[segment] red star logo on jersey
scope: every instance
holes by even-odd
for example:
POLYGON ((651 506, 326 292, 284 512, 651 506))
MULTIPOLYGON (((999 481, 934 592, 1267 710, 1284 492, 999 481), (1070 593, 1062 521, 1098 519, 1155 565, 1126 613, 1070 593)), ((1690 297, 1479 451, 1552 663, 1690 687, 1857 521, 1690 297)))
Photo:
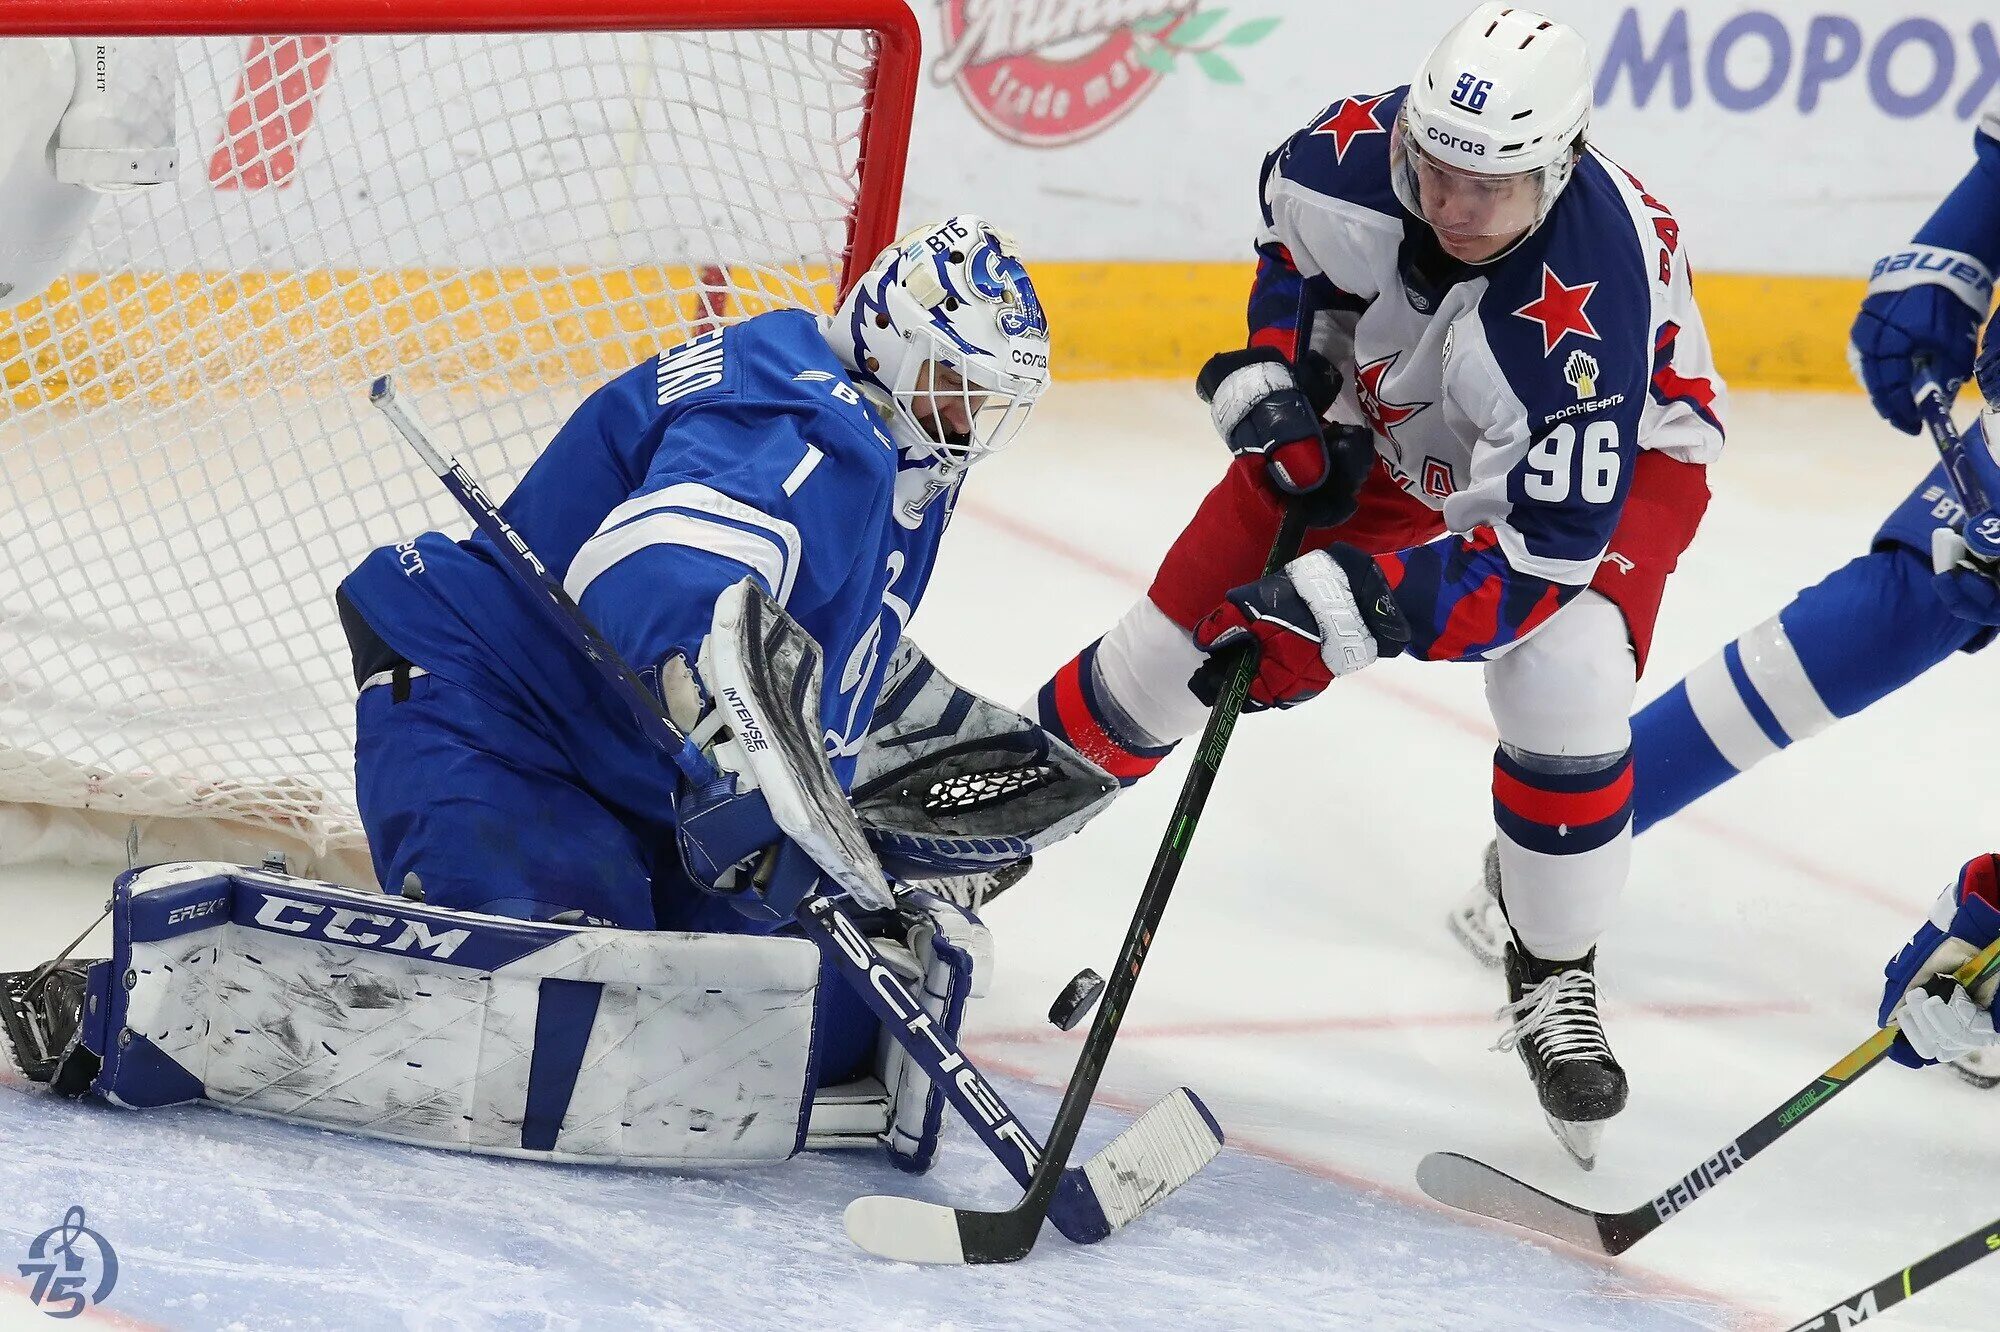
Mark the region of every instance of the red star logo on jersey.
POLYGON ((1598 282, 1588 282, 1573 287, 1565 285, 1544 262, 1541 293, 1538 298, 1514 311, 1515 316, 1537 323, 1541 326, 1545 356, 1551 354, 1566 335, 1572 333, 1594 340, 1601 340, 1586 312, 1586 305, 1598 282))
POLYGON ((1328 134, 1334 136, 1334 148, 1337 164, 1344 159, 1344 155, 1353 140, 1363 135, 1386 133, 1386 127, 1376 118, 1375 109, 1388 98, 1388 93, 1369 98, 1349 98, 1335 104, 1326 119, 1311 130, 1313 135, 1328 134))
POLYGON ((1397 352, 1362 366, 1356 372, 1357 397, 1364 418, 1374 433, 1386 439, 1394 440, 1393 428, 1411 419, 1432 404, 1427 402, 1409 403, 1388 403, 1381 396, 1381 381, 1401 354, 1397 352))

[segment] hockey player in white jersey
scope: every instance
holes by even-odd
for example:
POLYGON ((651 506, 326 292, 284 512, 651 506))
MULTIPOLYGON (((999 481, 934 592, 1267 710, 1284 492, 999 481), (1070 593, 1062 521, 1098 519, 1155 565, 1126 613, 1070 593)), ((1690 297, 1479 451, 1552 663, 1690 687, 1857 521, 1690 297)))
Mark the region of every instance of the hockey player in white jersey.
MULTIPOLYGON (((1735 639, 1634 716, 1634 832, 1640 834, 1763 760, 1866 708, 1958 653, 1983 650, 2000 624, 2000 568, 1968 552, 1960 530, 2000 515, 1965 515, 1941 466, 1934 465, 1879 526, 1866 550, 1803 591, 1777 613, 1735 639)), ((1988 323, 1977 369, 1987 409, 1965 434, 1971 464, 1986 473, 1987 494, 2000 494, 2000 468, 1992 449, 2000 432, 2000 327, 1988 317, 2000 260, 2000 94, 1993 96, 1973 127, 1973 162, 1908 242, 1877 262, 1850 334, 1850 359, 1875 408, 1891 426, 1909 435, 1921 432, 1913 391, 1920 364, 1952 391, 1974 373, 1981 321, 1988 323)), ((1486 877, 1450 915, 1453 930, 1480 959, 1498 963, 1507 933, 1492 891, 1497 880, 1490 854, 1486 877)), ((1981 1086, 2000 1086, 2000 1058, 1976 1052, 1957 1063, 1960 1073, 1981 1086)))
MULTIPOLYGON (((1629 710, 1665 582, 1707 506, 1706 464, 1722 447, 1721 398, 1673 214, 1633 177, 1589 146, 1590 58, 1573 29, 1517 7, 1483 4, 1428 55, 1411 86, 1336 100, 1265 161, 1259 267, 1249 302, 1249 347, 1211 359, 1199 386, 1236 461, 1168 553, 1145 599, 1055 675, 1039 696, 1039 717, 1125 783, 1138 780, 1202 723, 1227 647, 1253 642, 1262 656, 1252 704, 1288 708, 1386 655, 1482 662, 1500 739, 1492 777, 1510 936, 1506 1046, 1519 1049, 1555 1132, 1585 1166, 1627 1090, 1598 1015, 1594 949, 1627 873, 1630 833, 1629 710), (1308 552, 1275 577, 1257 580, 1287 501, 1312 505, 1308 552), (1344 382, 1324 433, 1310 373, 1322 357, 1344 382)), ((1329 816, 1352 800, 1348 760, 1328 761, 1329 816)))
MULTIPOLYGON (((662 352, 598 388, 566 422, 502 505, 502 514, 728 778, 696 787, 640 735, 627 711, 505 568, 484 534, 459 542, 435 531, 372 552, 339 589, 357 682, 357 792, 378 879, 401 900, 217 865, 166 866, 120 879, 112 960, 57 965, 5 978, 0 1009, 16 1064, 29 1078, 136 1107, 197 1099, 412 1141, 546 1159, 664 1163, 779 1160, 806 1146, 886 1143, 899 1165, 923 1170, 934 1154, 943 1105, 910 1056, 769 903, 817 882, 810 860, 788 856, 764 766, 784 739, 745 707, 746 667, 782 675, 804 750, 823 747, 839 789, 852 788, 884 868, 904 882, 1020 857, 1106 800, 1113 783, 1030 722, 951 685, 904 637, 968 469, 1015 437, 1048 382, 1048 330, 1030 278, 1008 240, 974 216, 914 231, 863 273, 832 316, 771 311, 662 352), (769 639, 730 637, 746 586, 781 609, 827 663, 823 685, 800 661, 747 662, 769 639), (1013 796, 983 823, 970 802, 929 800, 983 752, 1002 753, 1013 796)), ((863 926, 879 929, 937 1029, 953 1033, 985 970, 986 934, 976 919, 915 891, 863 926)))

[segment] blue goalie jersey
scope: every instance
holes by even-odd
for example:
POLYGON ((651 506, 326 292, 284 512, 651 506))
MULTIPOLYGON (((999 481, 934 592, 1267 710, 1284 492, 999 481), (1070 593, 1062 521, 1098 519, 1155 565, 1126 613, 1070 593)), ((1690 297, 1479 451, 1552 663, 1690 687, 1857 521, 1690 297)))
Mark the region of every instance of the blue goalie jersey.
MULTIPOLYGON (((956 491, 933 498, 928 465, 901 463, 884 424, 861 394, 807 312, 780 310, 710 333, 639 364, 595 391, 564 424, 500 509, 608 640, 650 684, 674 653, 695 661, 722 590, 753 575, 819 643, 826 662, 820 720, 837 777, 849 781, 887 660, 928 581, 956 491)), ((538 730, 568 757, 576 777, 610 808, 655 825, 670 822, 677 770, 642 737, 625 707, 503 568, 483 534, 458 543, 436 532, 372 552, 341 586, 349 601, 394 652, 538 730)))

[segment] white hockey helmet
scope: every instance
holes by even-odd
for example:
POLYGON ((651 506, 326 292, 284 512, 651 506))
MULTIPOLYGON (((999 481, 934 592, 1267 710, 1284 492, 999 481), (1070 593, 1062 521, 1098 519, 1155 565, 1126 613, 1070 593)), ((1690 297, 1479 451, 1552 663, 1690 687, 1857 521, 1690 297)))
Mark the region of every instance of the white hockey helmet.
POLYGON ((1569 180, 1587 128, 1592 96, 1592 77, 1586 45, 1575 29, 1535 12, 1500 3, 1483 3, 1431 50, 1410 86, 1391 143, 1391 175, 1396 194, 1403 205, 1447 240, 1471 241, 1528 234, 1542 222, 1569 180))
POLYGON ((1007 237, 974 215, 958 215, 912 232, 877 257, 824 324, 827 339, 855 377, 883 401, 898 448, 911 457, 931 460, 949 477, 1014 440, 1049 381, 1049 341, 1045 316, 1031 281, 1007 237))

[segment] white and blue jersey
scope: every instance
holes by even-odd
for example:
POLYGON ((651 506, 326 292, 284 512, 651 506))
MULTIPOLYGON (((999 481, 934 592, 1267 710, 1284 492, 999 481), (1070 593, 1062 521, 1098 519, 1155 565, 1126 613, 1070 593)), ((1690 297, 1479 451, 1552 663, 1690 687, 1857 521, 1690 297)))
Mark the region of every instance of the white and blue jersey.
POLYGON ((1618 524, 1639 451, 1655 449, 1686 463, 1708 463, 1722 448, 1721 394, 1674 216, 1629 174, 1588 148, 1543 224, 1504 257, 1482 266, 1454 265, 1399 204, 1392 190, 1388 149, 1406 89, 1338 100, 1270 155, 1264 166, 1259 271, 1249 306, 1249 340, 1296 359, 1310 344, 1346 375, 1338 415, 1371 428, 1379 456, 1403 492, 1441 515, 1450 536, 1403 552, 1391 578, 1422 657, 1482 656, 1527 633, 1589 584, 1618 524))
MULTIPOLYGON (((695 661, 721 591, 753 575, 821 645, 826 664, 820 719, 837 776, 848 781, 888 656, 928 582, 955 492, 922 505, 924 467, 908 478, 887 430, 806 312, 781 310, 711 333, 641 363, 595 391, 564 424, 501 508, 594 624, 635 669, 651 679, 674 653, 695 661)), ((349 601, 395 653, 529 726, 565 757, 575 780, 608 806, 649 824, 670 824, 677 769, 644 739, 620 702, 500 565, 484 535, 456 542, 436 532, 372 552, 341 586, 349 601)))

